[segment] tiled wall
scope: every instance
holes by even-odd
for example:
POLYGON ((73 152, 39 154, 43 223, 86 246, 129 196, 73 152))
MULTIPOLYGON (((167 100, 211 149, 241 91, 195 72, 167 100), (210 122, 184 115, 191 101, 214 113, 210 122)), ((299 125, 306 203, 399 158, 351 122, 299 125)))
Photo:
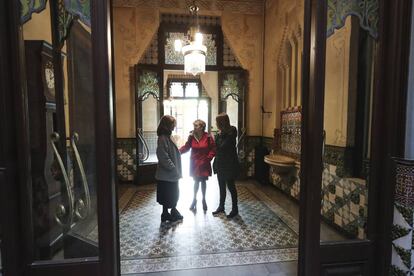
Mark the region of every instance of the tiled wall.
POLYGON ((300 156, 301 150, 301 111, 300 107, 297 107, 281 112, 281 120, 280 143, 280 150, 286 153, 300 156))
POLYGON ((396 276, 403 275, 414 275, 414 161, 402 160, 396 160, 396 184, 394 208, 394 220, 392 230, 392 259, 390 275, 396 276))
POLYGON ((366 235, 365 229, 367 220, 368 202, 368 191, 365 180, 353 178, 342 178, 336 175, 337 167, 333 165, 325 164, 325 166, 322 177, 322 215, 330 222, 344 230, 350 237, 355 238, 364 239, 366 235))
MULTIPOLYGON (((117 163, 117 176, 119 181, 124 182, 133 182, 135 177, 136 171, 136 142, 135 138, 118 138, 116 143, 117 163)), ((240 155, 243 169, 245 169, 245 177, 253 177, 255 168, 255 147, 261 144, 261 140, 270 150, 272 140, 269 138, 264 138, 253 136, 247 136, 245 139, 244 155, 240 155)), ((156 132, 150 133, 144 131, 144 138, 146 139, 150 153, 155 153, 157 140, 156 132)))
MULTIPOLYGON (((365 229, 367 217, 367 206, 368 190, 365 181, 361 179, 343 178, 337 176, 336 172, 337 166, 326 164, 322 176, 322 208, 321 213, 328 223, 340 228, 346 234, 350 237, 354 238, 365 239, 365 229)), ((270 182, 285 193, 299 201, 300 187, 299 168, 292 169, 289 173, 281 175, 276 173, 275 169, 271 166, 270 171, 270 182)))
POLYGON ((245 156, 246 156, 245 160, 240 160, 240 161, 244 162, 244 166, 246 170, 246 176, 248 177, 252 177, 254 176, 255 164, 255 147, 259 145, 260 145, 260 137, 257 137, 247 136, 245 142, 245 156))
POLYGON ((116 159, 117 173, 117 177, 120 182, 133 182, 135 177, 137 167, 136 166, 136 142, 135 138, 116 138, 116 159))
POLYGON ((286 194, 296 199, 297 200, 299 200, 300 181, 299 174, 300 170, 299 168, 295 168, 291 170, 288 174, 278 174, 273 166, 271 166, 270 169, 270 182, 275 186, 281 190, 286 194))
MULTIPOLYGON (((322 206, 321 213, 328 223, 340 229, 349 237, 362 239, 366 237, 365 229, 367 218, 368 188, 364 179, 350 178, 348 173, 347 166, 350 157, 349 150, 345 148, 326 146, 324 158, 325 162, 322 179, 322 206)), ((297 107, 281 113, 281 130, 275 130, 275 136, 273 145, 273 149, 276 153, 293 157, 300 162, 301 144, 301 109, 297 107)), ((300 187, 300 166, 298 165, 287 173, 279 174, 274 167, 270 167, 270 173, 269 178, 270 182, 285 193, 295 199, 299 201, 300 187)))

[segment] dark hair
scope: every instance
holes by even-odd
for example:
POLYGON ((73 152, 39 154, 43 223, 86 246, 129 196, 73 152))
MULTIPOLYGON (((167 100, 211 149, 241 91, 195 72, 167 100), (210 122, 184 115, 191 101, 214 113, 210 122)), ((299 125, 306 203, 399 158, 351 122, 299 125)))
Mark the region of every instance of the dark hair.
POLYGON ((230 123, 229 116, 225 113, 221 113, 217 115, 216 120, 217 125, 218 129, 222 130, 226 130, 230 128, 230 123))
POLYGON ((172 131, 175 121, 176 121, 174 117, 169 115, 165 115, 161 117, 157 130, 157 136, 166 135, 171 135, 172 131))
POLYGON ((194 121, 193 124, 198 123, 202 126, 203 131, 205 131, 206 127, 206 123, 202 120, 200 119, 198 119, 194 121))

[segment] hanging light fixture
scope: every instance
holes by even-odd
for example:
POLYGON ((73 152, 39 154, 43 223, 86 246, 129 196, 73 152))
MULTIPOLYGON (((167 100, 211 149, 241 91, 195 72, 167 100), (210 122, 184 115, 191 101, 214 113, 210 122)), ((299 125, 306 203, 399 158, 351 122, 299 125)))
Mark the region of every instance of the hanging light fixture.
POLYGON ((207 49, 203 44, 203 35, 199 32, 198 17, 198 13, 199 7, 195 5, 195 0, 189 8, 191 14, 195 22, 193 26, 191 26, 188 32, 189 40, 189 44, 182 46, 183 41, 179 40, 175 40, 174 44, 175 48, 175 51, 179 52, 181 51, 184 56, 184 68, 185 74, 190 73, 194 75, 194 76, 200 73, 204 73, 205 69, 207 49))

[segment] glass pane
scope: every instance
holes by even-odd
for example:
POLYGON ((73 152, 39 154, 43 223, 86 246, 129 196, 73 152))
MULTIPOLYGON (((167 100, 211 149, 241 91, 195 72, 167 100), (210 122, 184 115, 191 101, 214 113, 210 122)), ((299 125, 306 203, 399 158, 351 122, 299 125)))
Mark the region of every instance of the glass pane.
POLYGON ((182 83, 178 82, 173 82, 172 84, 171 82, 170 92, 170 96, 173 97, 184 97, 184 91, 182 83))
POLYGON ((198 84, 193 82, 188 82, 190 83, 186 83, 185 92, 185 96, 188 97, 199 97, 199 88, 198 84))
POLYGON ((228 115, 230 120, 230 124, 238 128, 238 105, 239 105, 237 101, 232 98, 231 96, 227 98, 226 103, 227 107, 226 108, 226 112, 228 115))
POLYGON ((217 49, 215 41, 215 35, 211 34, 206 34, 204 35, 203 44, 207 47, 206 64, 207 65, 217 65, 217 49))
POLYGON ((326 67, 325 88, 324 133, 322 189, 322 204, 321 208, 322 224, 327 226, 321 230, 321 241, 327 241, 353 239, 365 239, 368 209, 368 171, 370 160, 369 151, 374 70, 373 62, 376 42, 369 32, 364 30, 358 17, 347 16, 344 26, 332 31, 326 42, 326 67))
POLYGON ((176 118, 177 124, 175 129, 172 134, 173 138, 179 147, 185 144, 187 140, 188 136, 193 129, 193 122, 197 119, 197 107, 198 99, 178 99, 171 101, 168 105, 164 105, 164 115, 170 115, 176 118))
MULTIPOLYGON (((32 219, 33 223, 33 260, 55 260, 98 256, 98 236, 96 202, 96 180, 94 96, 93 92, 91 32, 89 20, 89 1, 83 1, 80 7, 73 9, 70 2, 60 2, 59 17, 59 45, 52 46, 52 32, 49 6, 58 2, 47 1, 44 7, 36 7, 22 24, 25 43, 30 122, 33 205, 32 219), (60 52, 62 68, 57 67, 52 54, 60 52), (56 85, 58 75, 62 76, 62 86, 56 85), (83 18, 83 22, 74 19, 75 13, 83 18)), ((25 1, 41 6, 44 1, 25 1)), ((22 11, 28 11, 23 6, 22 11)))
POLYGON ((203 120, 206 124, 206 131, 208 131, 210 127, 209 124, 209 104, 208 100, 204 99, 198 101, 198 109, 197 114, 198 114, 197 118, 203 120))
POLYGON ((188 40, 187 36, 183 33, 177 33, 171 32, 173 33, 167 33, 166 36, 166 44, 164 45, 165 57, 165 64, 184 64, 184 57, 181 52, 175 51, 175 45, 174 47, 175 40, 181 40, 183 45, 187 44, 188 40))
POLYGON ((143 136, 148 147, 149 155, 147 160, 143 161, 144 163, 157 162, 156 152, 157 140, 157 129, 159 118, 159 107, 158 109, 159 104, 158 100, 151 96, 150 95, 147 99, 142 102, 142 112, 143 132, 143 136))

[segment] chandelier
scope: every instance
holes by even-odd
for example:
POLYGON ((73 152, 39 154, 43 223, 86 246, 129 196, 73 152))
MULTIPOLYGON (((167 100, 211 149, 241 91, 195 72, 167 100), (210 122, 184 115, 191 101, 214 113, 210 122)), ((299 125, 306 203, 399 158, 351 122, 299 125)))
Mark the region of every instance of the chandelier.
POLYGON ((203 35, 199 32, 198 17, 197 12, 198 14, 199 7, 195 5, 195 0, 189 8, 191 14, 195 20, 194 25, 189 28, 188 34, 189 40, 189 44, 182 46, 182 41, 178 39, 174 41, 175 51, 179 52, 181 51, 184 56, 184 68, 185 74, 190 73, 194 75, 194 76, 200 73, 204 73, 205 69, 207 49, 203 44, 203 35))

